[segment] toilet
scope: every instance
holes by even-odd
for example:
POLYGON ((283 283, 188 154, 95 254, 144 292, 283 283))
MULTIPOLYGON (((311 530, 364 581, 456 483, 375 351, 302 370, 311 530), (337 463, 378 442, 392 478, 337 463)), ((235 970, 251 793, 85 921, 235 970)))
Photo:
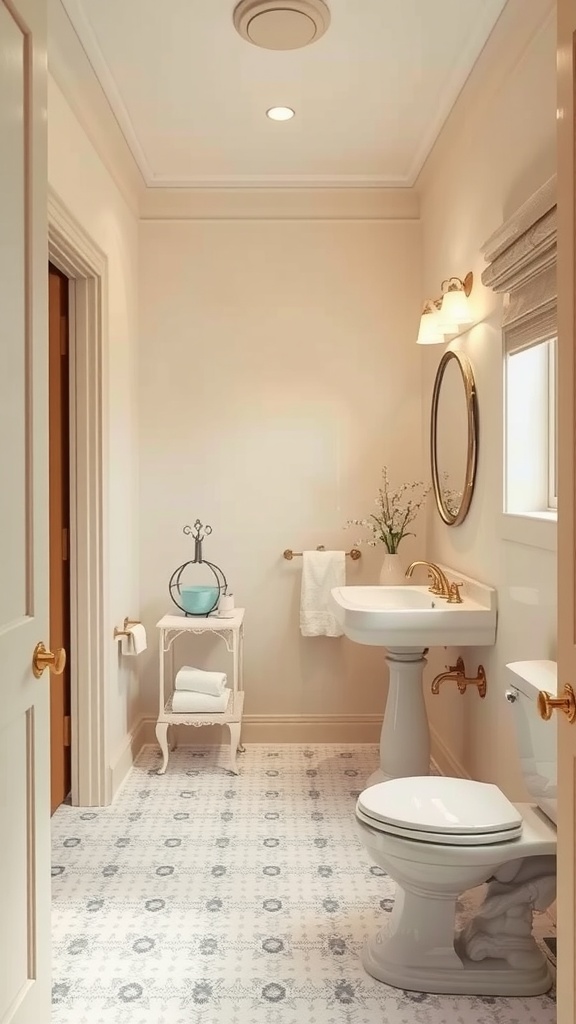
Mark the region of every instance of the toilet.
POLYGON ((516 726, 518 753, 526 786, 534 803, 511 803, 495 785, 463 779, 431 776, 396 778, 363 790, 356 804, 356 820, 362 841, 371 859, 397 883, 394 907, 380 931, 366 942, 361 960, 368 973, 380 981, 404 989, 428 993, 513 996, 542 994, 552 985, 547 959, 532 936, 532 911, 546 909, 555 899, 556 847, 556 728, 538 717, 536 702, 539 689, 557 694, 557 665, 549 660, 508 664, 513 684, 505 691, 516 726), (487 881, 483 903, 463 929, 456 931, 456 902, 462 893, 487 881))

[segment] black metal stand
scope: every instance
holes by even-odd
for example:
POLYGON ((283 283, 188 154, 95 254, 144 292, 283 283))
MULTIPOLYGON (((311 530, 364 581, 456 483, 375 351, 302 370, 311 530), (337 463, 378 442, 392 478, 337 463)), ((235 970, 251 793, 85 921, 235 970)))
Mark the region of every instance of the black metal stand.
POLYGON ((195 544, 194 558, 185 562, 175 570, 170 579, 169 586, 169 594, 175 605, 188 617, 206 617, 217 607, 221 594, 227 592, 227 580, 221 568, 213 563, 203 558, 202 545, 204 537, 212 533, 212 526, 202 524, 198 519, 194 522, 194 527, 186 526, 182 529, 185 535, 193 535, 195 544), (197 564, 203 564, 209 567, 215 578, 218 592, 215 602, 207 612, 195 613, 187 611, 180 602, 181 594, 181 578, 188 567, 197 564))

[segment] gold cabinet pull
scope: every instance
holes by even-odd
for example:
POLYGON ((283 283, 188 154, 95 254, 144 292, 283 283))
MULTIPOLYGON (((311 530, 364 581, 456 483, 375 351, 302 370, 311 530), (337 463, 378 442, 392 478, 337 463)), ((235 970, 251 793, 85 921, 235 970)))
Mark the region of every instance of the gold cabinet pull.
POLYGON ((545 691, 540 691, 538 695, 537 702, 538 711, 542 719, 548 721, 551 717, 554 709, 560 709, 567 717, 571 724, 576 718, 576 700, 573 688, 570 684, 565 684, 564 689, 564 696, 555 698, 549 693, 545 691))
POLYGON ((58 648, 53 652, 47 649, 43 643, 39 642, 34 649, 32 661, 32 667, 33 673, 36 678, 40 678, 45 669, 49 667, 51 674, 60 675, 63 673, 66 663, 66 652, 64 648, 58 648))

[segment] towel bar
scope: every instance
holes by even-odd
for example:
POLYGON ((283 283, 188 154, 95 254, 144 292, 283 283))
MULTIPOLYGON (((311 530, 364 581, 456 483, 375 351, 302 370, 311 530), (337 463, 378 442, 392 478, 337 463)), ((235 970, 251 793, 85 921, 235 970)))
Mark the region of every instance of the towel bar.
MULTIPOLYGON (((295 557, 302 556, 303 552, 293 551, 290 549, 286 549, 283 553, 284 559, 291 560, 295 557)), ((361 552, 359 549, 353 548, 345 554, 353 559, 351 560, 357 560, 361 558, 361 552)), ((325 545, 319 545, 315 550, 321 551, 325 550, 325 545)))

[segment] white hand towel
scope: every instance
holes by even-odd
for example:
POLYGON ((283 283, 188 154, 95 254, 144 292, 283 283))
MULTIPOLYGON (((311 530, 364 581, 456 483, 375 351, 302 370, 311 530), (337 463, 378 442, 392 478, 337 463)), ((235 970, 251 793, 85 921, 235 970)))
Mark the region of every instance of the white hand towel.
POLYGON ((147 649, 147 640, 145 627, 140 622, 127 627, 127 635, 120 636, 121 642, 121 653, 124 655, 138 655, 147 649))
POLYGON ((227 677, 226 673, 203 670, 189 666, 184 666, 176 673, 175 684, 175 689, 183 691, 191 691, 217 697, 221 696, 227 684, 227 677))
POLYGON ((213 696, 201 693, 194 693, 189 691, 180 690, 173 692, 172 709, 174 713, 220 713, 226 710, 229 698, 230 690, 225 690, 220 696, 213 696))
POLYGON ((324 636, 337 637, 342 636, 343 632, 335 617, 329 609, 330 592, 333 588, 345 585, 345 551, 303 551, 303 558, 300 615, 300 629, 303 636, 324 636))

